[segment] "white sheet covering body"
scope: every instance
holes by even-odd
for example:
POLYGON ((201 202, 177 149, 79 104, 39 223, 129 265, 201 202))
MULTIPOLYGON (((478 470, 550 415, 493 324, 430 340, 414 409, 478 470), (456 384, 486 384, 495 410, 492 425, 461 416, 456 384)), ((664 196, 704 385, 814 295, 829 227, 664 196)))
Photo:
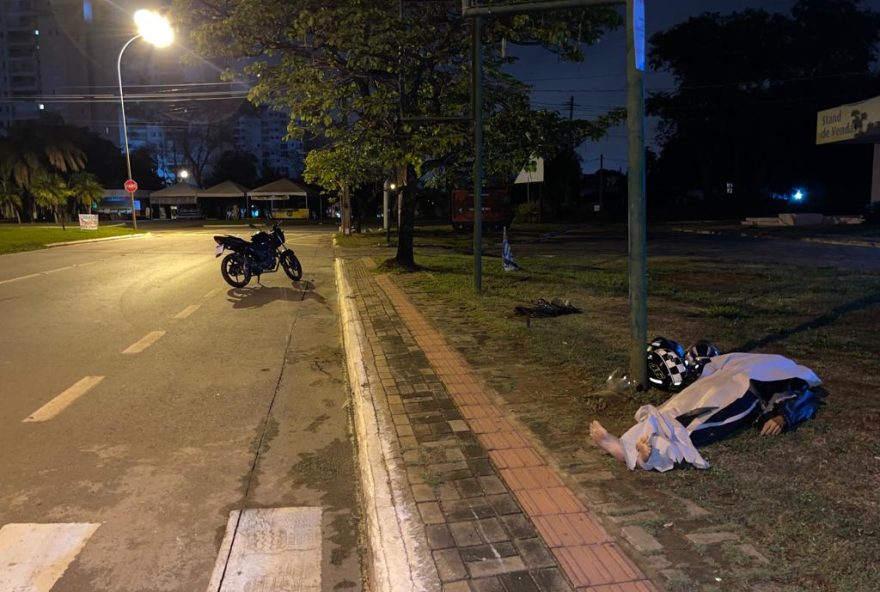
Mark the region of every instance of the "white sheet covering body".
MULTIPOLYGON (((711 419, 716 412, 730 405, 748 392, 751 381, 776 381, 800 378, 813 387, 822 383, 813 371, 782 356, 771 354, 732 353, 714 357, 704 368, 700 379, 670 398, 658 408, 648 405, 642 406, 635 414, 636 424, 620 438, 628 468, 632 470, 637 466, 649 470, 668 471, 677 463, 686 462, 698 468, 708 468, 709 464, 705 461, 691 442, 690 433, 698 429, 711 419), (635 444, 646 434, 651 438, 652 452, 647 462, 639 463, 635 444), (697 414, 686 428, 674 418, 685 414, 697 414)), ((742 418, 733 417, 725 420, 729 422, 742 418)))

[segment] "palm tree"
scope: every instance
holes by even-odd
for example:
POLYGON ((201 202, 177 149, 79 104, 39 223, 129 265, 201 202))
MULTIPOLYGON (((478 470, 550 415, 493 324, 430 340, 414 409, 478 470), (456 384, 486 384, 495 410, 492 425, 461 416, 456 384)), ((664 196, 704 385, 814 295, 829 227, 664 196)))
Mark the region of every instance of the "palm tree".
POLYGON ((0 183, 0 211, 7 213, 10 211, 14 212, 18 224, 21 224, 20 210, 22 206, 22 200, 20 195, 14 191, 12 189, 7 181, 3 180, 0 183))
POLYGON ((53 173, 47 173, 42 175, 32 183, 29 190, 34 198, 35 204, 44 207, 50 208, 53 212, 56 223, 61 223, 63 229, 66 230, 64 206, 68 203, 72 195, 72 191, 62 177, 53 173))
MULTIPOLYGON (((84 169, 86 159, 84 151, 71 140, 75 135, 76 130, 67 126, 54 126, 36 121, 24 121, 16 124, 9 128, 5 138, 0 138, 0 177, 12 180, 31 200, 32 211, 31 220, 36 222, 36 207, 42 203, 31 189, 38 186, 45 197, 47 189, 45 177, 52 171, 63 173, 73 173, 84 169)), ((52 206, 57 218, 58 211, 52 206)))
POLYGON ((92 205, 100 202, 104 195, 104 189, 97 177, 93 174, 86 172, 79 172, 71 175, 68 182, 68 186, 71 192, 74 208, 77 213, 80 211, 80 206, 85 206, 86 212, 90 212, 92 205))

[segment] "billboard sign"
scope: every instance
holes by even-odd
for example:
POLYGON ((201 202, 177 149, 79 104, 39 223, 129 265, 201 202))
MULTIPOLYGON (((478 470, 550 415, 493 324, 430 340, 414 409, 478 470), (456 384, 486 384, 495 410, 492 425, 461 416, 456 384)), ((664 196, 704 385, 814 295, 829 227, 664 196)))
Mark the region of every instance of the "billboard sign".
POLYGON ((844 105, 821 111, 817 114, 816 145, 838 142, 880 143, 880 96, 865 101, 844 105))

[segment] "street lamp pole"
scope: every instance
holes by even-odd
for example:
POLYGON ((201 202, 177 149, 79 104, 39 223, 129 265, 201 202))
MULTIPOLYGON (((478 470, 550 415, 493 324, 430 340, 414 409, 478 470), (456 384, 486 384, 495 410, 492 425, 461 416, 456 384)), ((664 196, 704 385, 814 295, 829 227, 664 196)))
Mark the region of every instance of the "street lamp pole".
MULTIPOLYGON (((132 179, 132 171, 131 167, 129 146, 127 132, 127 127, 124 102, 121 68, 121 61, 124 51, 135 41, 141 37, 141 34, 137 34, 128 41, 122 48, 119 53, 117 63, 117 69, 119 89, 121 113, 127 171, 127 180, 132 179)), ((134 199, 134 192, 129 192, 130 196, 130 202, 132 213, 132 221, 133 229, 136 230, 137 226, 134 199)))
MULTIPOLYGON (((127 169, 127 181, 132 180, 132 174, 123 91, 121 67, 122 56, 126 49, 135 41, 140 38, 159 48, 170 45, 174 37, 173 31, 167 19, 157 13, 150 10, 141 9, 134 13, 133 18, 137 26, 138 34, 125 43, 119 53, 117 61, 117 68, 124 144, 127 169)), ((129 191, 132 214, 132 229, 137 230, 136 214, 134 200, 134 191, 129 191)))

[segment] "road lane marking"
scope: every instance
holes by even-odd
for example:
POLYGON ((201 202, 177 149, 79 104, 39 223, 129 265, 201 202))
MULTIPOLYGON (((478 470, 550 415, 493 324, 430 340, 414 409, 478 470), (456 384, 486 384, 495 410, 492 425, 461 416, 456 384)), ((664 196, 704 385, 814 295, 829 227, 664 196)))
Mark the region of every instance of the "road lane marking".
POLYGON ((49 592, 100 525, 93 523, 60 523, 56 524, 7 524, 0 529, 0 591, 49 592))
POLYGON ((215 288, 206 293, 204 297, 205 299, 210 298, 216 294, 219 290, 219 288, 215 288))
POLYGON ((305 592, 321 592, 322 535, 321 531, 322 507, 295 507, 289 508, 251 509, 230 512, 224 539, 221 545, 208 588, 208 592, 241 592, 255 590, 268 591, 294 590, 305 592))
POLYGON ((149 347, 165 334, 165 331, 152 331, 140 340, 130 346, 121 353, 126 354, 134 354, 142 352, 149 347))
POLYGON ((198 309, 201 306, 197 304, 195 305, 191 305, 187 307, 176 315, 175 315, 174 319, 185 319, 198 309))
POLYGON ((67 270, 94 264, 100 261, 94 261, 71 265, 60 268, 35 273, 8 279, 0 281, 0 285, 41 276, 45 276, 51 274, 67 270))
POLYGON ((101 382, 105 376, 86 376, 44 405, 32 414, 23 420, 23 422, 38 422, 50 420, 57 415, 76 400, 101 382))

